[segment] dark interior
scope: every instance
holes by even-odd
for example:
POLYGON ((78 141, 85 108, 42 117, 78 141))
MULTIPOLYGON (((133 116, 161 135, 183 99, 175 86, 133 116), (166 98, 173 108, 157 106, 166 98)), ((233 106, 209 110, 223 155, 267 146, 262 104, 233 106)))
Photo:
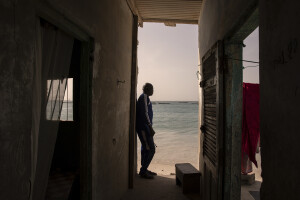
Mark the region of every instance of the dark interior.
POLYGON ((47 191, 46 195, 46 199, 66 199, 71 200, 80 198, 80 190, 79 181, 80 176, 79 172, 80 164, 80 115, 79 109, 80 93, 80 68, 81 46, 81 42, 75 39, 73 47, 72 56, 69 74, 69 78, 73 78, 73 121, 60 121, 58 131, 55 147, 50 170, 47 191))

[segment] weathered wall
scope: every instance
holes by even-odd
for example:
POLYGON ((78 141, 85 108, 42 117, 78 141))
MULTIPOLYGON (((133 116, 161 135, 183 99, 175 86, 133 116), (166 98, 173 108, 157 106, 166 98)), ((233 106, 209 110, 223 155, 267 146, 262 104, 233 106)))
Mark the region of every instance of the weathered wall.
POLYGON ((205 54, 207 50, 211 48, 214 43, 218 40, 221 40, 231 35, 245 19, 247 11, 253 8, 257 4, 258 0, 213 0, 215 1, 208 0, 204 0, 202 11, 200 15, 199 26, 199 44, 200 58, 205 54))
POLYGON ((32 114, 32 86, 34 71, 34 56, 35 30, 27 27, 34 27, 35 23, 34 16, 34 9, 32 6, 32 1, 17 1, 1 0, 0 3, 0 97, 0 181, 0 199, 23 199, 28 198, 31 185, 31 136, 32 114), (23 15, 29 13, 25 16, 23 15))
MULTIPOLYGON (((286 2, 280 1, 260 0, 259 5, 260 47, 260 113, 262 156, 262 173, 263 181, 261 191, 261 199, 299 199, 300 193, 299 189, 300 183, 300 175, 298 171, 300 167, 299 157, 300 147, 298 144, 300 138, 298 125, 299 121, 300 106, 298 105, 300 101, 300 85, 298 75, 300 72, 299 63, 300 65, 299 47, 300 41, 300 15, 299 11, 300 7, 300 3, 293 1, 286 2)), ((205 1, 200 19, 199 30, 200 56, 202 55, 219 39, 227 38, 235 32, 239 26, 241 26, 245 18, 243 14, 249 10, 256 1, 205 1)))
POLYGON ((37 39, 35 30, 37 13, 35 9, 37 3, 46 2, 55 10, 61 13, 68 19, 84 30, 95 39, 95 46, 93 70, 92 121, 93 156, 92 169, 93 199, 118 199, 128 188, 129 125, 131 65, 132 39, 132 25, 133 21, 132 14, 125 1, 121 0, 90 0, 84 1, 64 0, 18 1, 0 0, 0 27, 0 66, 0 91, 1 95, 0 104, 1 113, 0 118, 0 180, 0 199, 29 199, 31 183, 35 168, 32 164, 33 156, 36 150, 33 144, 36 140, 31 133, 32 128, 33 88, 33 83, 35 71, 35 60, 38 53, 33 50, 37 39), (127 81, 123 84, 117 85, 117 79, 127 81))
POLYGON ((299 199, 300 195, 300 172, 299 174, 300 164, 299 157, 300 147, 299 143, 300 139, 299 125, 300 119, 299 115, 300 111, 300 84, 299 80, 300 68, 300 30, 299 26, 300 22, 300 3, 297 1, 276 1, 261 0, 259 5, 260 13, 260 74, 260 106, 262 158, 262 175, 263 181, 261 191, 261 199, 265 200, 270 199, 299 199))
POLYGON ((109 0, 103 1, 95 0, 83 1, 63 0, 52 0, 51 4, 67 15, 65 16, 71 16, 78 24, 87 29, 95 40, 95 45, 93 75, 93 97, 92 110, 93 154, 92 174, 93 178, 93 199, 118 199, 122 193, 126 191, 128 187, 128 178, 129 134, 130 94, 132 39, 132 27, 133 19, 132 14, 126 2, 122 0, 117 0, 113 1, 109 0), (127 82, 117 85, 118 80, 127 82))
MULTIPOLYGON (((241 61, 232 60, 228 60, 225 67, 224 80, 224 107, 225 111, 224 134, 225 132, 224 139, 225 145, 223 149, 225 158, 224 159, 224 179, 223 184, 224 196, 223 200, 239 200, 241 197, 241 159, 242 121, 243 89, 242 84, 243 78, 242 76, 243 70, 241 61)), ((225 55, 234 55, 234 58, 242 59, 242 50, 243 48, 241 44, 230 45, 226 45, 225 55)))

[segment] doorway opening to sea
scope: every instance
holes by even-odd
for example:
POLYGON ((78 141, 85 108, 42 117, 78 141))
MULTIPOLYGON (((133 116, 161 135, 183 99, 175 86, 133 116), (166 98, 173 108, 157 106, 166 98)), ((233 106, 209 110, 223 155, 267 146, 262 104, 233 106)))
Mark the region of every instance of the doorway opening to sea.
MULTIPOLYGON (((199 137, 198 118, 199 108, 198 104, 199 94, 199 83, 196 73, 198 69, 198 25, 183 25, 177 24, 175 28, 156 23, 144 23, 143 28, 138 28, 138 49, 137 53, 138 57, 137 90, 137 99, 143 92, 143 85, 147 82, 151 83, 154 87, 154 94, 150 98, 153 110, 153 127, 156 132, 154 139, 156 146, 156 152, 148 169, 155 172, 159 175, 166 175, 175 176, 175 163, 190 163, 197 169, 199 169, 199 137)), ((136 161, 137 167, 137 172, 139 172, 141 165, 141 144, 137 136, 137 157, 136 161)))

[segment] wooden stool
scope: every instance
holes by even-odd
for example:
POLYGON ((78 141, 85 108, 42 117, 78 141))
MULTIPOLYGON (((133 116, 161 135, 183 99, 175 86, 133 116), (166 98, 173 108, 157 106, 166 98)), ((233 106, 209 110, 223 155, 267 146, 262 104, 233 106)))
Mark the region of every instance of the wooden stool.
POLYGON ((176 174, 176 185, 182 185, 183 193, 187 193, 192 192, 199 193, 200 191, 200 172, 194 167, 189 163, 178 163, 180 164, 175 164, 176 174))

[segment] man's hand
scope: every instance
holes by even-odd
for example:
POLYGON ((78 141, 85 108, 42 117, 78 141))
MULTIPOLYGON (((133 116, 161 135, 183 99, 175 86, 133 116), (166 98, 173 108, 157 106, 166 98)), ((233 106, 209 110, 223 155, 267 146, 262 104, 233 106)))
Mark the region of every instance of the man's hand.
POLYGON ((151 124, 149 124, 150 134, 152 137, 155 135, 155 132, 151 124))

